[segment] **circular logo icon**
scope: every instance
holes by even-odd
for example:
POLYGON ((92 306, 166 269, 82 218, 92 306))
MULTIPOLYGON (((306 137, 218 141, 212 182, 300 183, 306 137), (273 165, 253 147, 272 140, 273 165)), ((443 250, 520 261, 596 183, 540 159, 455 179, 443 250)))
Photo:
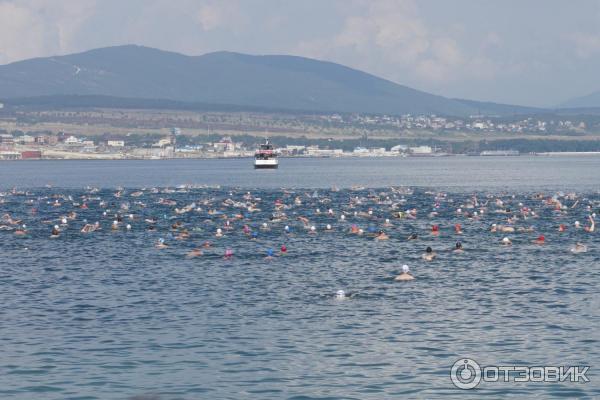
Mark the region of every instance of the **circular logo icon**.
POLYGON ((468 358, 464 358, 456 361, 453 365, 450 373, 451 381, 457 388, 464 389, 473 389, 479 384, 482 378, 480 365, 475 361, 468 358))

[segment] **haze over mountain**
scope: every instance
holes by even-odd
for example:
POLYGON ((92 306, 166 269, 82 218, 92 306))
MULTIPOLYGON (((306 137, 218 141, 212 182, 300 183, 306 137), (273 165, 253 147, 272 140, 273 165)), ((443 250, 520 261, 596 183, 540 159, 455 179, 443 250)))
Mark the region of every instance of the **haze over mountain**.
POLYGON ((219 52, 196 56, 191 56, 133 45, 97 49, 71 55, 31 59, 0 66, 0 98, 4 99, 59 95, 100 95, 120 98, 157 99, 212 104, 218 104, 293 110, 380 113, 400 114, 404 113, 464 116, 481 112, 501 114, 510 114, 543 111, 539 109, 447 98, 412 89, 342 65, 295 56, 276 55, 258 56, 227 52, 219 52))
POLYGON ((567 108, 589 108, 600 107, 600 90, 587 95, 571 99, 561 104, 560 107, 567 108))

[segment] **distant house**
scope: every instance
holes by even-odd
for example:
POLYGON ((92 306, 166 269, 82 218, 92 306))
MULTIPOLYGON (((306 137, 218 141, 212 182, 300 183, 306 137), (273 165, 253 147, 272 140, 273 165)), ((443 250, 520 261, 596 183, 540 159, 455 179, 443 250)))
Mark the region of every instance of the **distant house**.
POLYGON ((107 142, 107 146, 110 147, 117 147, 121 148, 125 146, 125 142, 122 140, 108 140, 107 142))
POLYGON ((64 142, 67 145, 78 145, 80 144, 80 140, 76 137, 71 135, 72 136, 67 137, 64 142))

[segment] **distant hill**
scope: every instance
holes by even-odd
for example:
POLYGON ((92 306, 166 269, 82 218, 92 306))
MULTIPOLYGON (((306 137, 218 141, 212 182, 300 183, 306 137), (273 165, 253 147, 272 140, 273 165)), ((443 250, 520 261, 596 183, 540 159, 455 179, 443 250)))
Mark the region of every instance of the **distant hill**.
POLYGON ((402 114, 407 113, 464 116, 482 112, 501 115, 531 112, 529 108, 446 98, 413 89, 342 65, 300 57, 280 55, 257 56, 226 52, 219 52, 198 56, 191 56, 133 45, 97 49, 71 55, 32 59, 0 66, 0 98, 5 99, 31 97, 74 100, 73 96, 105 96, 103 102, 108 98, 126 98, 130 104, 135 99, 162 100, 176 104, 207 104, 285 110, 299 110, 329 112, 352 112, 402 114))
POLYGON ((560 107, 565 108, 600 108, 600 91, 597 91, 590 94, 583 96, 571 99, 560 105, 560 107))

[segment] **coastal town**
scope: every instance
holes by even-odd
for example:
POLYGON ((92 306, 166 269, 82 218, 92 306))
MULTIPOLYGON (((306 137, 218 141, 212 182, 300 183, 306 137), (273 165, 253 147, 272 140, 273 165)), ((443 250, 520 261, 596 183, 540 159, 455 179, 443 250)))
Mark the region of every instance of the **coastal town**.
POLYGON ((271 138, 278 154, 283 157, 427 157, 463 154, 490 156, 506 156, 554 151, 561 152, 600 152, 600 116, 585 116, 573 117, 553 115, 501 117, 478 115, 463 118, 432 115, 398 115, 343 113, 325 113, 321 114, 199 111, 83 108, 65 109, 42 109, 0 105, 0 160, 61 159, 143 159, 252 157, 258 145, 266 138, 271 138))
MULTIPOLYGON (((26 135, 14 136, 10 134, 0 134, 0 159, 4 160, 49 159, 158 159, 181 158, 229 158, 250 157, 254 155, 255 148, 249 148, 240 142, 236 142, 230 137, 223 137, 217 141, 194 145, 177 146, 177 137, 175 133, 178 129, 174 127, 173 134, 160 139, 149 146, 143 147, 132 146, 124 140, 115 140, 97 141, 84 137, 79 137, 72 135, 46 135, 34 136, 26 135)), ((374 157, 397 156, 439 156, 448 154, 430 146, 409 146, 400 144, 387 149, 383 147, 371 148, 357 147, 350 151, 339 149, 321 148, 317 145, 287 145, 276 150, 280 156, 295 157, 374 157)))

